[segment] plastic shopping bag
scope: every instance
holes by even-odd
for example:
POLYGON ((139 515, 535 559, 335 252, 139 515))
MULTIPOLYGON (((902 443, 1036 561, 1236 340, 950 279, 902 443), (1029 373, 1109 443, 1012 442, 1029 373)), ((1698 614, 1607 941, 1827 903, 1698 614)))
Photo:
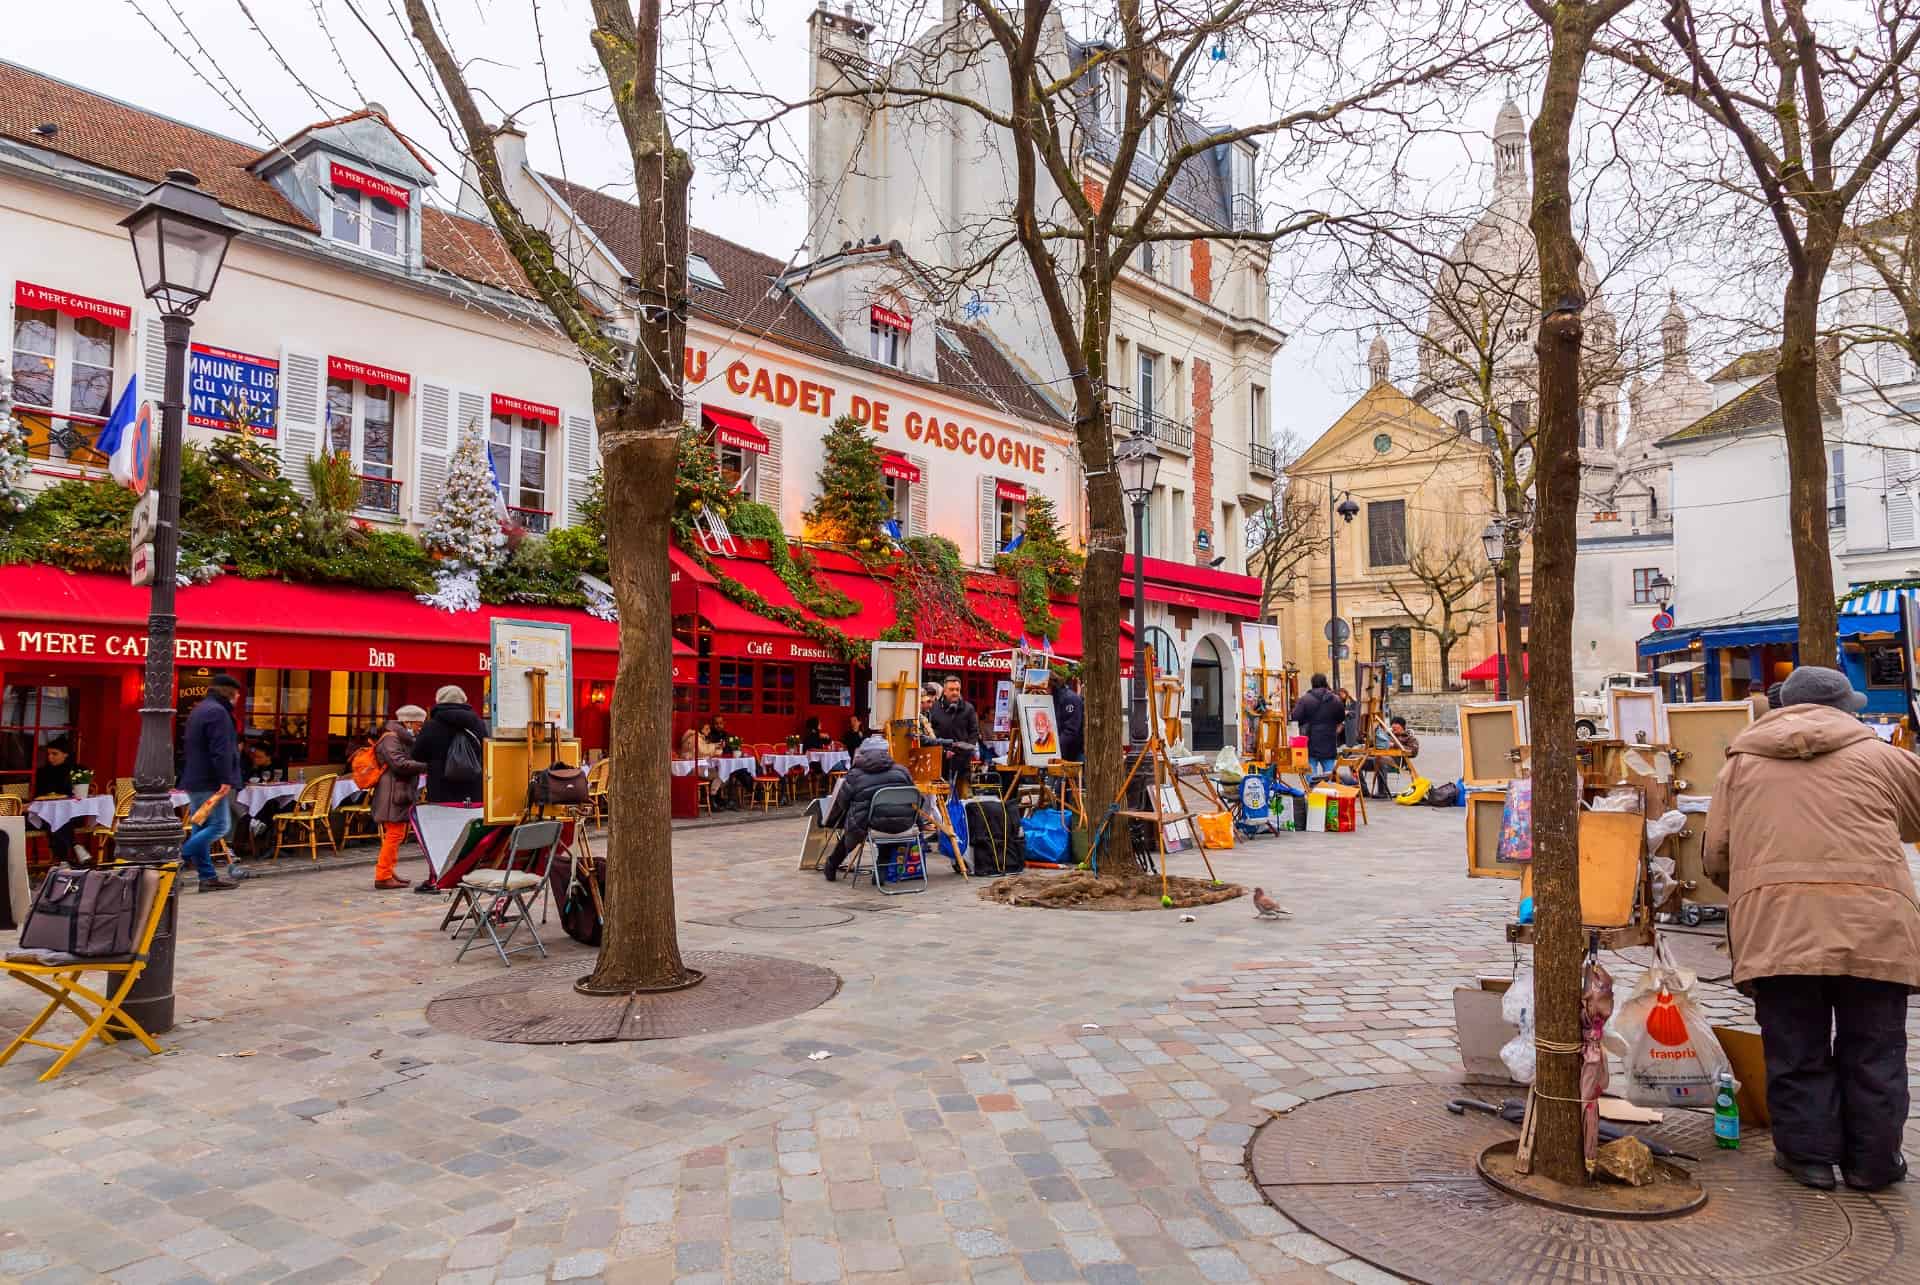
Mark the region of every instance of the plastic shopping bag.
POLYGON ((1532 833, 1531 778, 1524 778, 1513 782, 1508 786, 1497 847, 1497 860, 1502 863, 1530 862, 1533 855, 1532 833))
POLYGON ((1022 823, 1022 834, 1027 859, 1030 863, 1069 864, 1069 840, 1066 825, 1059 811, 1049 808, 1041 808, 1031 812, 1022 823))
POLYGON ((1518 1028, 1518 1034, 1501 1048, 1499 1054, 1514 1082, 1530 1085, 1534 1079, 1536 1055, 1534 1043, 1534 980, 1531 966, 1522 966, 1502 997, 1502 1017, 1518 1028))
POLYGON ((1695 976, 1675 963, 1663 938, 1656 938, 1655 961, 1616 1012, 1607 1029, 1607 1045, 1625 1064, 1629 1101, 1639 1105, 1655 1107, 1692 1107, 1713 1105, 1717 1076, 1732 1067, 1694 998, 1695 976))
POLYGON ((1236 782, 1244 778, 1246 772, 1238 751, 1234 746, 1229 745, 1222 747, 1216 756, 1213 769, 1215 775, 1225 781, 1236 782))

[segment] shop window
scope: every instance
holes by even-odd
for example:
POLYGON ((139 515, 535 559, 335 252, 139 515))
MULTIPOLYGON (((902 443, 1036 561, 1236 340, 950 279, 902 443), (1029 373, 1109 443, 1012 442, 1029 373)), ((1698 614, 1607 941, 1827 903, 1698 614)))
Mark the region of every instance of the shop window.
POLYGON ((73 689, 63 686, 8 685, 0 693, 0 783, 30 784, 39 756, 39 747, 62 735, 73 741, 77 761, 84 762, 75 734, 75 715, 73 689))
POLYGON ((552 515, 547 503, 547 426, 539 420, 524 416, 494 414, 490 420, 489 451, 497 483, 510 515, 529 531, 542 534, 549 529, 552 515))
POLYGON ((740 446, 721 443, 718 447, 719 467, 724 483, 736 493, 749 498, 757 495, 757 472, 760 453, 740 446))
POLYGON ((399 258, 404 242, 405 210, 379 197, 351 188, 335 187, 332 192, 333 208, 329 231, 334 241, 389 258, 399 258))
POLYGON ((762 666, 760 712, 771 715, 793 715, 797 709, 797 688, 796 667, 789 664, 767 664, 762 666))
POLYGON ((890 477, 886 479, 891 499, 891 515, 898 524, 903 534, 910 533, 911 497, 912 484, 907 478, 890 477))
POLYGON ((1871 690, 1904 690, 1906 686, 1906 659, 1904 649, 1896 643, 1882 642, 1867 645, 1864 654, 1866 687, 1871 690))
POLYGON ((336 378, 328 380, 327 413, 328 450, 348 456, 360 481, 359 510, 392 518, 399 516, 401 485, 395 473, 394 406, 396 394, 391 388, 336 378))
POLYGON ((1367 506, 1369 566, 1376 567, 1405 565, 1407 559, 1407 549, 1404 500, 1370 501, 1367 506))
POLYGON ((246 707, 244 729, 249 735, 264 737, 271 749, 276 765, 308 761, 311 703, 311 670, 257 669, 244 695, 246 707))
POLYGON ((1654 580, 1659 578, 1660 572, 1657 568, 1634 568, 1633 573, 1633 596, 1632 600, 1635 605, 1652 604, 1657 603, 1658 599, 1652 586, 1654 580))
POLYGON ((1002 549, 1024 530, 1026 509, 1025 501, 1002 496, 996 499, 997 511, 997 529, 999 545, 1002 549))
POLYGON ((114 387, 115 329, 91 317, 74 318, 51 309, 15 308, 11 359, 13 411, 26 433, 30 458, 102 468, 108 461, 91 446, 111 410, 114 387))
POLYGON ((720 714, 752 714, 756 712, 755 687, 755 664, 748 662, 734 662, 722 661, 715 664, 715 679, 713 712, 720 714))
POLYGON ((388 701, 388 676, 383 673, 332 671, 329 681, 328 728, 330 760, 344 763, 357 745, 360 734, 375 726, 383 726, 390 708, 388 701))
POLYGON ((675 683, 673 687, 673 708, 676 713, 691 713, 696 707, 696 696, 699 686, 695 684, 675 683))

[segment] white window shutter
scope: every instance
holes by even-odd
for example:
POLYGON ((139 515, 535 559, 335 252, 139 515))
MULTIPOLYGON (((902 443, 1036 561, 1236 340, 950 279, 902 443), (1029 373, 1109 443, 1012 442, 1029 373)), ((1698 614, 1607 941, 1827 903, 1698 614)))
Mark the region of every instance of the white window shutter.
POLYGON ((283 345, 279 379, 279 411, 277 431, 282 474, 301 495, 311 497, 312 486, 307 464, 318 455, 324 427, 324 356, 283 345))
POLYGON ((165 393, 166 356, 162 321, 157 314, 146 314, 141 317, 140 372, 139 397, 154 404, 157 430, 160 403, 165 393))
POLYGON ((1877 385, 1884 387, 1905 382, 1911 377, 1907 355, 1903 347, 1892 338, 1906 331, 1903 314, 1897 299, 1887 290, 1876 290, 1874 296, 1874 324, 1876 329, 1886 332, 1886 339, 1874 344, 1874 357, 1873 378, 1877 385))
POLYGON ((759 418, 754 421, 769 443, 769 451, 761 456, 756 467, 755 500, 773 509, 777 517, 781 515, 781 499, 783 456, 782 432, 779 422, 764 418, 759 418))
POLYGON ((1914 497, 1912 493, 1904 490, 1889 490, 1885 496, 1887 519, 1887 543, 1889 548, 1911 547, 1915 542, 1915 518, 1914 497))
POLYGON ((414 519, 421 523, 430 522, 437 513, 444 488, 455 437, 454 424, 457 390, 448 383, 422 377, 417 383, 414 404, 413 474, 411 488, 414 519))
POLYGON ((586 496, 588 483, 596 462, 596 424, 592 413, 570 409, 563 412, 565 497, 562 525, 577 525, 583 520, 582 505, 586 496))
POLYGON ((919 472, 920 480, 909 485, 908 536, 923 536, 929 533, 928 506, 928 492, 930 473, 929 463, 924 457, 910 456, 909 460, 919 472))
POLYGON ((997 482, 994 477, 983 475, 980 479, 979 524, 979 566, 992 567, 998 549, 997 482))

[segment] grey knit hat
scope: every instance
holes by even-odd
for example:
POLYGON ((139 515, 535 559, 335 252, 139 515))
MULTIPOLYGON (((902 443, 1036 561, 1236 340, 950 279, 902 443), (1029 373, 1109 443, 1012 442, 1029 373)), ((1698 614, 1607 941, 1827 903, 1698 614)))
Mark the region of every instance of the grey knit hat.
POLYGON ((1859 712, 1866 704, 1866 694, 1856 691, 1842 671, 1816 666, 1804 666, 1794 670, 1783 683, 1780 694, 1782 706, 1806 704, 1824 705, 1850 713, 1859 712))

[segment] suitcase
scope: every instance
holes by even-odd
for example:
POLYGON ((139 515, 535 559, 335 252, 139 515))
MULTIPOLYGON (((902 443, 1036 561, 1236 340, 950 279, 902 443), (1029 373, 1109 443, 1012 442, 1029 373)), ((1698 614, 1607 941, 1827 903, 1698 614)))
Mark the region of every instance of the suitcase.
POLYGON ((1000 799, 988 797, 967 799, 966 808, 967 831, 970 837, 971 871, 975 874, 1000 875, 1024 870, 1024 843, 1019 827, 1000 799))

